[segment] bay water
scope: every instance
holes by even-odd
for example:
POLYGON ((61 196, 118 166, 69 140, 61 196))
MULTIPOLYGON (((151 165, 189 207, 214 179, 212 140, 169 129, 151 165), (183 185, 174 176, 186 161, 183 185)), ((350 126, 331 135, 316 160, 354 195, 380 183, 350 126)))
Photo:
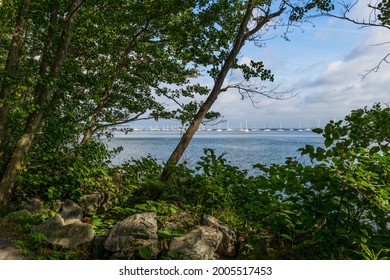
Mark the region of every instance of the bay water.
MULTIPOLYGON (((303 147, 308 144, 316 147, 323 146, 323 137, 310 131, 287 130, 281 131, 276 130, 268 131, 261 130, 245 132, 241 131, 198 131, 192 140, 189 146, 182 157, 181 162, 185 162, 190 168, 194 168, 196 164, 204 154, 204 149, 213 149, 217 156, 223 154, 225 159, 231 164, 240 168, 250 170, 254 164, 262 164, 269 165, 273 163, 281 164, 284 163, 287 157, 294 157, 304 164, 310 164, 309 158, 301 155, 298 149, 303 147)), ((113 165, 118 165, 126 161, 133 159, 139 159, 150 155, 160 163, 166 162, 180 140, 180 131, 174 131, 150 130, 148 131, 134 131, 127 134, 117 131, 113 132, 114 137, 106 142, 109 148, 123 147, 123 151, 112 160, 113 165)))

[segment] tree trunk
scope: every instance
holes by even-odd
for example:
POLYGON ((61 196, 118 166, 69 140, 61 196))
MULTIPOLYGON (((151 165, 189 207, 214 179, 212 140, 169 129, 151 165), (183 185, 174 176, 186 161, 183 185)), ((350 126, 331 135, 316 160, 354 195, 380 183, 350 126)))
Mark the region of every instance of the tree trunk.
POLYGON ((133 44, 130 44, 126 50, 124 51, 122 59, 119 57, 118 61, 114 62, 116 65, 113 70, 110 76, 110 79, 105 86, 103 95, 100 99, 97 105, 94 110, 92 115, 89 121, 86 129, 83 135, 83 137, 79 145, 81 146, 87 143, 92 137, 94 133, 98 130, 97 127, 98 118, 99 118, 104 108, 106 102, 110 94, 111 89, 116 80, 119 73, 126 66, 125 59, 130 53, 133 49, 133 44))
POLYGON ((106 85, 103 96, 102 97, 99 101, 99 102, 95 108, 90 120, 84 133, 80 145, 81 146, 87 143, 92 137, 95 131, 96 126, 98 119, 100 115, 103 110, 105 103, 109 95, 111 87, 113 83, 114 79, 113 78, 109 85, 106 85))
POLYGON ((25 15, 29 7, 31 0, 24 0, 20 8, 13 36, 12 35, 11 45, 8 54, 0 91, 0 144, 4 135, 4 133, 7 121, 9 106, 6 100, 11 89, 11 80, 16 70, 20 50, 22 47, 22 40, 24 31, 25 21, 25 15))
POLYGON ((179 143, 171 155, 164 167, 160 179, 164 181, 169 180, 172 172, 172 168, 176 165, 185 151, 205 116, 217 99, 219 94, 220 94, 223 83, 236 58, 245 42, 246 36, 247 26, 250 20, 254 6, 254 2, 249 0, 245 15, 241 23, 235 39, 234 44, 220 71, 213 88, 205 102, 202 105, 188 128, 182 137, 179 143))
MULTIPOLYGON (((4 173, 0 182, 0 207, 8 204, 14 185, 16 177, 32 144, 33 140, 43 121, 44 114, 52 100, 54 90, 49 88, 41 82, 38 82, 35 91, 35 95, 37 98, 37 105, 40 110, 32 113, 29 116, 23 133, 16 145, 8 162, 4 173)), ((71 5, 68 18, 61 33, 60 43, 58 47, 53 61, 51 65, 49 74, 47 78, 49 81, 53 81, 59 74, 70 43, 71 34, 71 30, 74 24, 78 9, 83 1, 81 0, 74 0, 71 5)), ((48 39, 45 43, 44 52, 52 45, 52 39, 49 27, 48 35, 48 39)), ((44 74, 44 69, 43 65, 47 62, 44 55, 41 62, 40 74, 44 74)), ((56 12, 54 12, 56 6, 54 3, 51 21, 56 19, 56 12)), ((39 75, 43 78, 45 75, 39 75)))
POLYGON ((185 151, 205 116, 220 94, 223 83, 236 58, 247 39, 256 33, 273 18, 280 16, 285 9, 283 4, 280 6, 278 11, 274 13, 270 13, 270 10, 266 11, 264 16, 259 18, 254 27, 250 30, 248 26, 251 20, 252 14, 256 4, 254 0, 249 0, 246 9, 246 11, 236 35, 234 43, 228 57, 226 59, 215 81, 214 86, 208 97, 195 116, 193 120, 165 165, 160 178, 161 180, 166 181, 170 178, 173 168, 178 162, 185 151))

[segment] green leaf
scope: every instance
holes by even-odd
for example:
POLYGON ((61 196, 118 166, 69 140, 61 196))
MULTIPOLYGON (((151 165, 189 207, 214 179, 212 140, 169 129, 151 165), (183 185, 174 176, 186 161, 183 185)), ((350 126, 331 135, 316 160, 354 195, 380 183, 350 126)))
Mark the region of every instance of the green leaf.
POLYGON ((315 128, 311 130, 314 131, 312 132, 319 134, 323 133, 323 129, 319 128, 315 128))
POLYGON ((325 139, 324 143, 327 148, 331 146, 333 144, 334 140, 332 138, 329 138, 325 139))
POLYGON ((153 257, 153 255, 150 247, 141 247, 138 251, 139 256, 144 259, 147 260, 151 260, 153 257))
POLYGON ((281 234, 280 235, 280 236, 285 238, 291 241, 293 241, 293 237, 292 236, 288 234, 283 233, 281 234))

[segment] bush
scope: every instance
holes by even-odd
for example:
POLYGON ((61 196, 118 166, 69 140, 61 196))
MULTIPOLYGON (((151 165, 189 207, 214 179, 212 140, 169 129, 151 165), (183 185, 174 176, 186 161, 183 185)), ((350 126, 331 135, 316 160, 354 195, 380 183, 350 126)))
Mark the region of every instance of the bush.
POLYGON ((247 258, 283 258, 326 259, 354 259, 365 258, 368 252, 372 252, 371 256, 375 256, 375 252, 381 252, 383 258, 389 257, 390 233, 388 229, 390 222, 390 157, 389 153, 390 133, 390 108, 381 108, 378 103, 371 109, 366 108, 353 111, 344 121, 330 122, 324 130, 318 129, 314 132, 323 134, 325 148, 308 146, 301 149, 302 154, 308 154, 313 162, 313 165, 305 166, 293 159, 287 159, 285 164, 268 166, 258 165, 253 166, 261 171, 260 175, 248 177, 247 172, 229 165, 222 156, 216 156, 212 150, 205 149, 205 154, 197 168, 198 173, 181 185, 182 200, 187 204, 200 206, 202 213, 211 213, 240 230, 247 243, 243 248, 247 258), (268 239, 266 246, 262 240, 268 239))

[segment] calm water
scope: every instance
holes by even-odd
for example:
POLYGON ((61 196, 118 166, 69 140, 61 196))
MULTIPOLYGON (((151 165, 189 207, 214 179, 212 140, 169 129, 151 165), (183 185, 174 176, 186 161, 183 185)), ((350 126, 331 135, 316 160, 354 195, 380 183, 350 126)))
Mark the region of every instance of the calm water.
MULTIPOLYGON (((243 169, 250 169, 253 164, 262 163, 260 164, 284 163, 286 157, 295 157, 303 163, 309 163, 308 158, 302 157, 297 150, 307 144, 315 146, 322 146, 323 140, 321 136, 309 131, 272 131, 268 132, 260 131, 251 131, 246 133, 238 131, 198 131, 181 160, 186 161, 190 167, 194 167, 203 154, 203 148, 210 148, 214 149, 217 155, 225 153, 225 157, 230 163, 243 169)), ((180 140, 180 131, 135 131, 126 135, 115 131, 114 138, 107 143, 110 148, 122 146, 124 150, 113 160, 113 164, 119 164, 132 158, 138 159, 144 156, 150 155, 155 158, 160 162, 166 162, 172 152, 180 140)))

